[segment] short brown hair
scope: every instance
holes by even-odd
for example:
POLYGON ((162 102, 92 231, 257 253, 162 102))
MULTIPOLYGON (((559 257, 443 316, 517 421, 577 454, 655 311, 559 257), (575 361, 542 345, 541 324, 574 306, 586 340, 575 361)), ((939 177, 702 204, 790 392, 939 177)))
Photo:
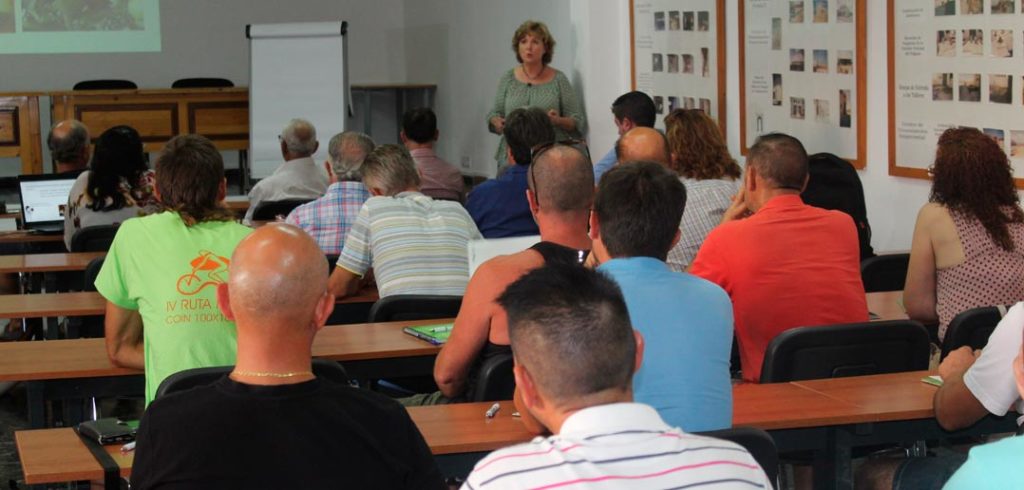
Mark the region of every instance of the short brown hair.
POLYGON ((516 30, 512 42, 512 49, 516 56, 517 61, 523 63, 518 51, 518 45, 521 40, 529 34, 531 34, 538 38, 543 44, 546 51, 542 57, 542 64, 547 65, 552 61, 554 50, 556 43, 553 37, 550 33, 546 25, 542 22, 531 20, 527 20, 520 25, 516 30))
POLYGON ((741 176, 741 168, 730 154, 719 128, 711 118, 702 111, 694 109, 677 109, 666 115, 664 119, 669 146, 674 157, 670 161, 670 168, 682 177, 700 180, 729 178, 736 179, 741 176))
POLYGON ((233 213, 222 205, 218 199, 221 184, 224 179, 224 167, 222 158, 220 153, 210 140, 200 135, 188 134, 174 137, 164 147, 156 161, 156 187, 159 192, 161 207, 165 210, 177 212, 187 227, 205 221, 232 221, 236 218, 233 213))
POLYGON ((747 165, 756 169, 761 177, 772 184, 775 188, 802 191, 808 177, 808 156, 801 142, 796 138, 786 134, 775 132, 758 137, 754 144, 749 150, 747 157, 747 165))

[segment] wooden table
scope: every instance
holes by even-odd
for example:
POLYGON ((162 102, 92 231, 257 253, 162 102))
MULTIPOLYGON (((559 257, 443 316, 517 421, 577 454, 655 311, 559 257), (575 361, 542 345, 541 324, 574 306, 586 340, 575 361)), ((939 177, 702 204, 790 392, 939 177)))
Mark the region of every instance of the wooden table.
MULTIPOLYGON (((807 447, 821 446, 849 456, 850 447, 869 442, 846 436, 856 432, 882 432, 880 422, 893 431, 890 439, 909 440, 927 436, 941 438, 959 435, 963 433, 934 433, 926 428, 936 425, 930 401, 936 389, 919 381, 928 371, 805 382, 758 385, 748 384, 734 387, 734 426, 752 426, 768 430, 785 451, 787 441, 797 435, 808 439, 807 447), (893 399, 892 403, 878 403, 881 397, 893 399)), ((512 414, 512 402, 505 401, 494 419, 488 420, 482 415, 491 403, 482 403, 408 408, 410 416, 417 425, 442 468, 451 467, 450 462, 457 462, 462 469, 494 449, 530 440, 532 436, 512 414)), ((103 475, 102 469, 70 428, 15 432, 15 436, 27 484, 101 479, 103 475)), ((105 448, 115 457, 123 475, 130 473, 131 455, 121 455, 116 445, 105 448)), ((1007 427, 990 424, 978 433, 1007 427)))
POLYGON ((129 124, 139 132, 146 152, 158 152, 172 137, 182 134, 201 134, 207 137, 221 150, 246 150, 249 146, 248 130, 249 118, 248 89, 244 87, 225 88, 102 90, 50 92, 52 121, 76 118, 87 126, 94 140, 108 128, 121 124, 129 124))
MULTIPOLYGON (((0 295, 0 318, 29 318, 71 316, 97 316, 105 314, 106 300, 97 292, 71 292, 67 293, 13 294, 0 295)), ((379 293, 374 285, 366 286, 356 295, 343 298, 338 301, 338 305, 368 304, 376 302, 379 298, 379 293)))
POLYGON ((65 271, 83 271, 92 260, 105 256, 106 252, 81 252, 79 253, 56 253, 13 255, 0 255, 0 273, 35 273, 65 271))
POLYGON ((40 130, 39 97, 44 94, 34 92, 0 93, 0 158, 21 158, 21 174, 35 174, 42 173, 42 154, 40 130))
POLYGON ((64 238, 64 234, 44 234, 36 233, 24 230, 15 230, 13 231, 0 231, 0 243, 17 243, 21 244, 34 243, 54 243, 63 242, 64 238))

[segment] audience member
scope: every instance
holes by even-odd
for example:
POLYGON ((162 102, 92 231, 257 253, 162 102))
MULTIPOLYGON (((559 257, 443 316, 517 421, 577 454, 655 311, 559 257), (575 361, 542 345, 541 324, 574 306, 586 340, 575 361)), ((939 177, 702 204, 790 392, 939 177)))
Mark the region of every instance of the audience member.
POLYGON ((128 126, 115 126, 102 133, 96 143, 91 169, 80 174, 70 190, 67 206, 64 215, 64 239, 66 247, 70 250, 72 238, 78 230, 92 226, 119 224, 129 218, 149 214, 156 210, 156 201, 153 195, 154 174, 148 167, 140 136, 136 130, 128 126))
POLYGON ((643 354, 640 334, 631 329, 626 305, 615 283, 601 274, 585 268, 555 265, 536 269, 511 285, 499 298, 499 304, 508 312, 510 338, 515 359, 514 374, 522 397, 517 409, 537 419, 555 435, 496 451, 479 462, 467 479, 466 489, 543 488, 595 485, 635 488, 686 488, 724 483, 745 488, 772 488, 772 484, 754 458, 744 449, 734 443, 686 433, 667 424, 651 406, 633 402, 632 380, 643 354))
POLYGON ((164 212, 125 221, 118 230, 95 284, 98 291, 107 301, 105 320, 107 353, 113 365, 146 370, 146 404, 152 400, 161 381, 171 374, 188 368, 233 364, 235 360, 235 325, 216 310, 215 286, 227 280, 228 259, 238 242, 253 230, 236 222, 234 214, 222 205, 226 189, 222 157, 211 141, 199 135, 183 135, 170 139, 156 161, 155 194, 164 212))
POLYGON ((582 263, 591 246, 587 226, 594 193, 592 167, 588 159, 578 150, 570 146, 556 145, 538 154, 530 170, 532 178, 526 194, 531 212, 539 226, 541 242, 524 251, 509 255, 496 257, 483 263, 471 278, 460 310, 449 338, 438 356, 434 366, 434 375, 441 392, 408 404, 427 404, 472 397, 473 382, 480 363, 490 357, 510 352, 506 313, 495 301, 508 285, 527 272, 548 263, 582 263))
POLYGON ((324 164, 330 177, 330 184, 323 196, 311 202, 299 206, 286 217, 286 222, 300 227, 316 240, 324 254, 335 255, 340 254, 346 236, 363 204, 371 196, 361 181, 362 177, 360 168, 367 155, 374 149, 375 145, 371 138, 363 133, 348 131, 335 135, 330 139, 328 150, 330 160, 324 164))
POLYGON ((743 380, 759 382, 764 353, 771 340, 781 332, 794 327, 868 321, 865 293, 860 274, 859 248, 856 230, 850 217, 840 211, 828 211, 804 205, 799 195, 807 180, 807 154, 799 141, 788 135, 773 133, 759 138, 749 150, 743 187, 723 216, 723 224, 710 232, 690 268, 691 273, 716 283, 728 293, 733 303, 735 333, 739 345, 743 380))
POLYGON ((47 138, 47 143, 54 165, 54 173, 69 177, 77 177, 86 170, 90 159, 90 141, 88 129, 83 123, 73 119, 69 119, 57 123, 52 126, 47 138))
POLYGON ((347 486, 362 488, 443 488, 442 479, 424 439, 402 406, 381 395, 316 377, 311 370, 311 343, 334 307, 334 296, 327 291, 327 265, 313 240, 298 229, 288 225, 269 224, 240 242, 231 258, 229 283, 217 285, 218 307, 225 318, 236 321, 238 333, 238 361, 230 374, 212 384, 159 398, 146 410, 140 425, 131 481, 133 488, 192 487, 249 488, 324 488, 347 486))
POLYGON ((372 266, 381 297, 398 294, 463 295, 468 281, 468 241, 481 236, 470 217, 459 203, 433 200, 419 192, 420 177, 406 148, 394 145, 383 145, 373 150, 362 165, 363 182, 373 196, 365 202, 348 234, 336 267, 330 279, 330 290, 339 297, 355 294, 372 266))
MULTIPOLYGON (((946 484, 945 488, 950 490, 969 489, 976 488, 986 482, 992 485, 1021 486, 1024 482, 1024 475, 1021 471, 1020 456, 1024 450, 1024 437, 1018 435, 973 448, 966 462, 946 484)), ((1024 395, 1024 352, 1020 347, 1021 332, 1017 331, 1016 341, 1007 343, 1016 347, 1012 349, 1016 354, 1011 366, 1001 365, 1005 377, 1014 379, 1017 398, 1024 395)), ((1017 318, 1018 325, 1024 322, 1024 318, 1017 318)))
MULTIPOLYGON (((633 91, 622 95, 613 102, 611 108, 614 122, 620 137, 628 131, 636 127, 654 127, 656 119, 656 109, 653 101, 649 95, 639 91, 633 91)), ((614 146, 606 155, 594 164, 594 176, 595 182, 599 182, 602 175, 618 162, 618 156, 614 146)))
POLYGON ((975 307, 1012 304, 1024 299, 1024 213, 1021 209, 1010 163, 1005 152, 988 136, 973 128, 950 128, 939 137, 935 161, 930 170, 933 182, 929 203, 922 207, 917 217, 904 292, 904 302, 910 318, 926 323, 939 322, 938 336, 943 339, 949 322, 959 313, 975 307))
POLYGON ((527 174, 531 161, 533 148, 555 141, 555 131, 547 114, 541 109, 532 107, 516 109, 510 112, 505 120, 503 134, 507 145, 508 160, 514 163, 502 174, 477 186, 468 196, 466 208, 485 238, 494 238, 537 235, 539 229, 534 221, 525 195, 527 188, 527 174))
POLYGON ((670 152, 667 139, 664 134, 655 129, 646 127, 637 127, 624 133, 619 139, 616 145, 616 151, 619 163, 633 161, 653 161, 668 166, 670 161, 670 152))
POLYGON ((720 221, 739 189, 742 170, 730 154, 717 124, 702 111, 677 109, 664 118, 671 153, 670 168, 674 170, 687 188, 687 206, 679 225, 681 238, 668 254, 667 262, 673 270, 684 271, 692 261, 707 235, 720 221))
POLYGON ((732 305, 728 296, 719 286, 690 274, 673 272, 663 261, 681 233, 677 225, 688 205, 686 189, 674 173, 655 162, 631 162, 608 171, 600 183, 591 220, 590 233, 593 240, 593 254, 601 264, 598 269, 616 281, 621 289, 628 307, 630 321, 646 340, 644 365, 637 370, 633 382, 636 401, 652 406, 667 423, 691 433, 732 427, 732 386, 730 380, 730 363, 733 323, 732 305))
POLYGON ((458 168, 438 157, 434 150, 434 145, 438 137, 437 122, 435 113, 430 108, 418 108, 407 111, 403 116, 400 138, 404 146, 410 151, 421 177, 421 192, 432 198, 462 202, 464 185, 461 172, 458 168))
POLYGON ((261 180, 249 192, 250 205, 245 217, 245 223, 251 223, 254 211, 263 201, 276 201, 292 199, 305 199, 312 200, 320 197, 325 193, 329 183, 327 175, 319 169, 313 158, 319 146, 315 128, 310 122, 303 119, 291 119, 279 137, 281 151, 284 163, 277 168, 272 175, 261 180))

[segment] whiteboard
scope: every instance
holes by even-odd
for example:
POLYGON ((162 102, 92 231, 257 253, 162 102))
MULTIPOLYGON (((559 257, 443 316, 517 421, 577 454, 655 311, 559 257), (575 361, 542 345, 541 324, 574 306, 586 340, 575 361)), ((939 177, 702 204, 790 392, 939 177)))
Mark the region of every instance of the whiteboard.
POLYGON ((327 159, 327 143, 334 134, 344 131, 349 96, 347 66, 346 21, 248 25, 247 36, 250 40, 249 155, 251 174, 254 178, 266 178, 283 162, 278 137, 290 119, 299 118, 307 119, 315 126, 320 146, 314 158, 319 162, 327 159))

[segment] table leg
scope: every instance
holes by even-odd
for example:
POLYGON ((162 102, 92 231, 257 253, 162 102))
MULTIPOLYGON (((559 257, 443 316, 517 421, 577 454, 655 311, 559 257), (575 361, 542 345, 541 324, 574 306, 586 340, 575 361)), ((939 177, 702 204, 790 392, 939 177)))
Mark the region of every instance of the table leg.
POLYGON ((813 476, 815 489, 852 490, 853 486, 851 436, 844 427, 832 427, 827 430, 825 448, 815 452, 813 476))
POLYGON ((44 381, 31 381, 26 383, 29 427, 33 429, 45 428, 45 410, 44 381))

